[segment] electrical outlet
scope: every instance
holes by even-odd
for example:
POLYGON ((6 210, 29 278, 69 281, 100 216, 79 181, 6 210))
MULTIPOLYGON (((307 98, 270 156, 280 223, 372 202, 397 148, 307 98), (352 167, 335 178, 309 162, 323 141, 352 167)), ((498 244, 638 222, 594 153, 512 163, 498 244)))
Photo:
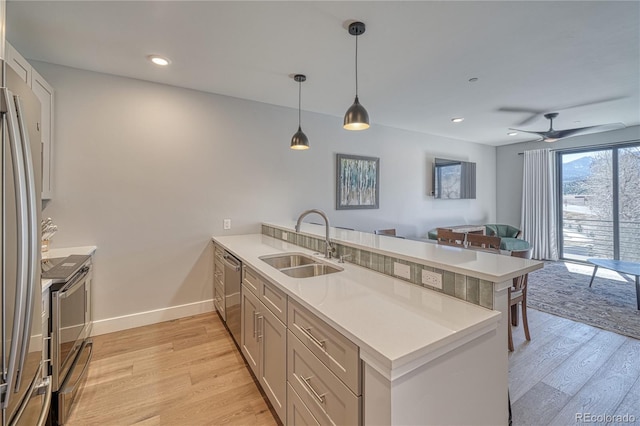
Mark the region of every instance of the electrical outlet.
POLYGON ((410 279, 410 267, 409 265, 405 265, 397 262, 394 262, 394 275, 407 279, 410 279))
POLYGON ((224 219, 223 222, 223 229, 226 230, 230 230, 231 228, 231 219, 224 219))
POLYGON ((426 270, 422 270, 422 283, 442 290, 442 274, 437 273, 426 270))
POLYGON ((282 235, 282 240, 287 241, 288 239, 288 233, 283 231, 281 235, 282 235))

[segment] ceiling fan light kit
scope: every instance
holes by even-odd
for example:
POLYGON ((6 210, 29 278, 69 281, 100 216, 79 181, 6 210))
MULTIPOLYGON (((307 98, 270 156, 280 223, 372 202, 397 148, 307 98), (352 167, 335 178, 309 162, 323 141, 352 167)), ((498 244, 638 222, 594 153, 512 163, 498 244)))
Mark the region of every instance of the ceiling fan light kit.
POLYGON ((358 96, 358 36, 365 32, 365 24, 361 22, 354 22, 349 25, 348 33, 356 37, 355 68, 355 73, 356 91, 354 103, 349 108, 345 114, 343 127, 348 130, 363 130, 369 128, 369 115, 365 108, 360 104, 358 96))
POLYGON ((302 74, 295 74, 294 79, 299 85, 299 91, 298 122, 299 126, 297 132, 293 136, 291 140, 290 148, 296 150, 304 150, 309 149, 309 142, 308 138, 304 133, 301 128, 301 83, 306 81, 306 76, 302 74))

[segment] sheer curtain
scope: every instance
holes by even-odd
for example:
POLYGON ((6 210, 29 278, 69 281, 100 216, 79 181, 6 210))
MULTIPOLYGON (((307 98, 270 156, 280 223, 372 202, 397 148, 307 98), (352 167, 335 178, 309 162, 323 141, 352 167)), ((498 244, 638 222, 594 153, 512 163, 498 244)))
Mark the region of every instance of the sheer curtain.
POLYGON ((553 154, 547 149, 524 151, 524 158, 522 202, 521 227, 523 231, 523 239, 529 242, 533 247, 532 258, 537 259, 558 260, 556 216, 556 204, 554 180, 553 154))

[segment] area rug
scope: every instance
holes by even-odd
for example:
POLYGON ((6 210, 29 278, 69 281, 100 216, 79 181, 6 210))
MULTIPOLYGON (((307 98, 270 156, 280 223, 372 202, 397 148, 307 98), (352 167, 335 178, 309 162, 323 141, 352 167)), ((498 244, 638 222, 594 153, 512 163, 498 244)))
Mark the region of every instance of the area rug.
POLYGON ((594 326, 620 334, 640 339, 640 313, 637 309, 634 277, 601 268, 599 268, 591 289, 589 283, 593 270, 592 265, 567 262, 545 262, 544 268, 529 274, 529 286, 527 298, 528 306, 541 311, 594 326))

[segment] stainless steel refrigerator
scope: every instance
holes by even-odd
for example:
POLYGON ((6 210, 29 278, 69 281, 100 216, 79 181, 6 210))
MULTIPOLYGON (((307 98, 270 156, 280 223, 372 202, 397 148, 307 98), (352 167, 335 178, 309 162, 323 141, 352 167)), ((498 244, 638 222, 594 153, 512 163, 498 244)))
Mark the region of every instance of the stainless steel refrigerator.
POLYGON ((1 425, 46 425, 51 398, 50 379, 48 375, 48 365, 43 355, 42 304, 40 250, 41 169, 40 103, 27 84, 1 60, 1 76, 0 100, 2 144, 2 171, 1 175, 2 201, 1 243, 2 275, 0 329, 2 336, 2 369, 0 373, 0 402, 2 416, 1 425))

